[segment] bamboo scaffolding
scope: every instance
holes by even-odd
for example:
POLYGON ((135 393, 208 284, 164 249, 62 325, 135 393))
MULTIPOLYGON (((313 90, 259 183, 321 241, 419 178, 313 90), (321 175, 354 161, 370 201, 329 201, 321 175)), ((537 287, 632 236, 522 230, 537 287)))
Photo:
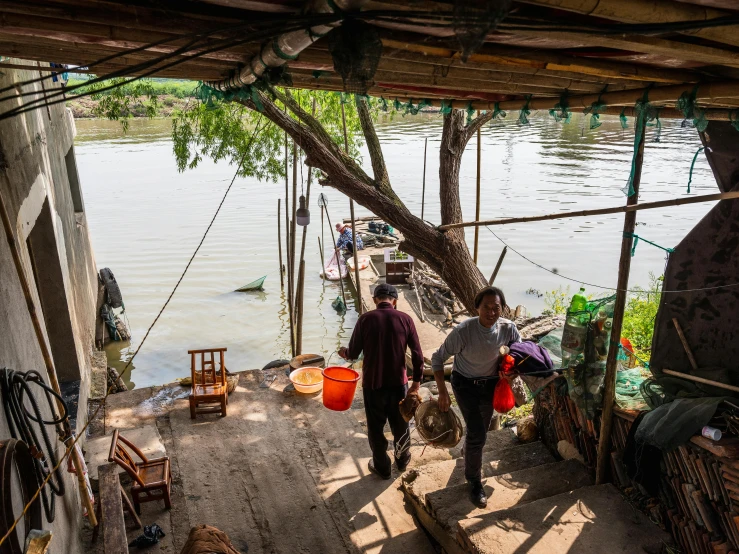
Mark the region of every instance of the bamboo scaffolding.
MULTIPOLYGON (((51 353, 44 334, 25 273, 17 246, 14 232, 7 212, 2 194, 0 194, 0 215, 13 261, 23 293, 29 315, 31 319, 35 334, 44 362, 51 388, 61 397, 61 390, 51 353)), ((87 511, 87 516, 91 526, 95 527, 98 523, 95 514, 95 510, 87 492, 87 487, 78 450, 73 445, 70 454, 76 473, 78 483, 81 502, 87 511)), ((63 434, 62 441, 65 442, 74 435, 68 418, 63 421, 63 434)), ((65 412, 62 401, 57 397, 57 409, 61 415, 65 412)))
MULTIPOLYGON (((632 210, 627 212, 624 217, 623 234, 619 266, 616 297, 614 305, 610 343, 606 364, 606 370, 604 380, 603 405, 601 416, 601 423, 597 451, 596 484, 606 483, 609 467, 611 444, 611 436, 615 398, 617 359, 627 296, 627 292, 631 260, 631 251, 636 220, 636 212, 632 210)), ((635 165, 633 175, 633 194, 627 198, 627 205, 633 205, 637 204, 643 161, 646 130, 646 117, 640 116, 636 121, 637 134, 640 138, 636 147, 635 165)))
POLYGON ((511 218, 458 223, 439 226, 439 230, 444 231, 461 227, 486 226, 492 226, 541 221, 567 218, 620 213, 630 213, 642 210, 653 209, 714 201, 739 199, 739 191, 724 192, 692 197, 681 198, 622 206, 572 212, 566 212, 537 216, 529 216, 517 218, 511 218))

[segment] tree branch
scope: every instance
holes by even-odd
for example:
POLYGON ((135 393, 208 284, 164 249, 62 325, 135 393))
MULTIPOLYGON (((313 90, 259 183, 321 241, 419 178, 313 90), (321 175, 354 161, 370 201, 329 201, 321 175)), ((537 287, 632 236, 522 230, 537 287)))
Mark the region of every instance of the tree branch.
POLYGON ((482 114, 478 116, 467 125, 466 128, 467 137, 465 143, 469 141, 479 128, 492 119, 495 112, 488 110, 487 112, 482 114))
POLYGON ((380 188, 390 187, 390 181, 380 143, 375 130, 366 100, 355 94, 355 102, 364 136, 366 141, 369 152, 375 180, 380 188))

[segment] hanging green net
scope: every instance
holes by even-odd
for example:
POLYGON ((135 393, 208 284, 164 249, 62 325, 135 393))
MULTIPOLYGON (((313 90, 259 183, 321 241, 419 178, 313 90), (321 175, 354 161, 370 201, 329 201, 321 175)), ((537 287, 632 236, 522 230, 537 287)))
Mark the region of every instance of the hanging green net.
POLYGON ((472 101, 470 101, 467 106, 466 109, 466 125, 468 125, 472 122, 475 112, 475 110, 472 105, 472 101))
POLYGON ((194 92, 194 96, 202 102, 209 109, 216 107, 216 102, 225 102, 237 100, 252 101, 258 111, 262 112, 264 108, 260 98, 259 89, 253 85, 247 85, 240 88, 232 88, 226 91, 221 91, 213 88, 201 82, 194 92))
POLYGON ((443 115, 447 115, 451 113, 452 111, 452 100, 442 100, 441 102, 440 113, 443 115))
POLYGON ((382 111, 387 112, 388 110, 388 101, 384 97, 380 97, 379 100, 379 105, 381 110, 382 108, 382 111))
POLYGON ((625 112, 626 108, 624 107, 621 112, 619 116, 619 118, 622 129, 626 129, 628 126, 627 119, 627 115, 626 117, 625 112))
POLYGON ((738 131, 739 131, 739 109, 734 109, 736 110, 731 110, 729 113, 729 120, 732 126, 738 131))
MULTIPOLYGON (((633 152, 630 172, 627 184, 622 190, 629 198, 635 194, 635 190, 633 185, 636 169, 636 162, 640 143, 644 138, 645 127, 657 116, 657 111, 649 102, 648 98, 649 88, 644 93, 643 97, 635 104, 634 109, 636 116, 635 132, 633 152)), ((661 123, 658 126, 658 135, 661 130, 661 123)))
POLYGON ((648 409, 649 405, 643 396, 641 390, 641 385, 646 379, 640 368, 626 369, 619 366, 616 378, 615 398, 618 406, 623 409, 636 410, 641 410, 648 409))
POLYGON ((560 122, 569 123, 571 119, 572 114, 569 108, 568 95, 567 89, 565 89, 561 96, 559 101, 553 108, 549 110, 549 114, 554 118, 556 122, 560 122))
POLYGON ((600 127, 602 123, 599 118, 600 114, 604 113, 607 107, 604 103, 600 102, 600 96, 598 101, 592 103, 591 106, 585 108, 583 112, 586 115, 590 114, 590 129, 592 130, 600 127))
POLYGON ((405 110, 404 115, 409 113, 412 115, 417 115, 419 111, 426 107, 431 105, 430 100, 426 99, 421 99, 418 104, 414 106, 411 99, 405 106, 405 110))
POLYGON ((529 105, 531 100, 531 95, 525 95, 525 103, 519 112, 518 123, 521 125, 530 125, 528 117, 530 113, 529 105))
POLYGON ((691 185, 693 176, 693 172, 696 161, 699 154, 703 151, 705 147, 701 145, 695 153, 690 167, 689 178, 687 189, 688 195, 691 191, 691 185))
POLYGON ((708 121, 705 114, 705 111, 697 106, 696 98, 699 85, 696 85, 692 91, 693 92, 683 92, 676 104, 677 109, 682 112, 685 118, 683 122, 683 126, 687 125, 688 120, 692 120, 693 126, 700 132, 704 132, 708 125, 708 121))
POLYGON ((659 143, 661 140, 661 134, 662 128, 661 121, 659 117, 659 113, 662 108, 651 108, 654 112, 651 123, 649 120, 646 124, 649 127, 655 127, 656 129, 655 136, 652 142, 659 143))
POLYGON ((504 110, 500 109, 499 102, 495 102, 494 107, 493 113, 492 120, 506 118, 507 114, 504 110))

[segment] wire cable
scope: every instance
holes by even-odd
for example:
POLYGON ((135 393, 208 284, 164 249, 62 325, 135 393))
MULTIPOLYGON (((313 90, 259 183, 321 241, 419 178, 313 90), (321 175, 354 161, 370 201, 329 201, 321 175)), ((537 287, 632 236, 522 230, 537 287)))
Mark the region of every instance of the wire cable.
MULTIPOLYGON (((542 265, 532 260, 511 246, 498 236, 489 226, 485 226, 493 235, 497 239, 520 257, 531 264, 547 272, 569 281, 608 291, 644 294, 644 293, 649 292, 641 289, 619 289, 586 282, 582 280, 566 276, 549 269, 542 265)), ((664 290, 658 292, 661 294, 672 294, 707 291, 729 288, 739 287, 739 283, 734 283, 730 284, 707 287, 678 290, 664 290)))

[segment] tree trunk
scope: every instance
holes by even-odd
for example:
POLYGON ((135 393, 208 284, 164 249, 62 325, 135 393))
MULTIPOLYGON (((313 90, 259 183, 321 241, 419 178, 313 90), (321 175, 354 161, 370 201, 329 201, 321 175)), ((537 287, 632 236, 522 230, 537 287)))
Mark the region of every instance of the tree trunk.
MULTIPOLYGON (((474 313, 474 298, 477 292, 488 283, 475 264, 465 242, 463 229, 454 229, 443 233, 412 214, 394 192, 391 186, 379 143, 365 99, 355 97, 360 121, 368 147, 375 176, 371 179, 356 162, 335 145, 318 121, 300 107, 289 94, 274 89, 274 94, 297 116, 296 120, 278 108, 268 96, 262 95, 263 115, 287 132, 306 154, 305 164, 320 169, 326 176, 320 184, 330 186, 345 194, 402 232, 404 237, 398 248, 425 262, 442 277, 470 313, 474 313)), ((459 193, 459 173, 462 155, 466 145, 477 129, 492 117, 492 112, 478 117, 468 125, 464 126, 464 112, 456 110, 445 116, 441 150, 440 179, 441 215, 443 224, 462 222, 462 214, 459 193)), ((252 109, 257 109, 251 100, 236 100, 252 109)))

